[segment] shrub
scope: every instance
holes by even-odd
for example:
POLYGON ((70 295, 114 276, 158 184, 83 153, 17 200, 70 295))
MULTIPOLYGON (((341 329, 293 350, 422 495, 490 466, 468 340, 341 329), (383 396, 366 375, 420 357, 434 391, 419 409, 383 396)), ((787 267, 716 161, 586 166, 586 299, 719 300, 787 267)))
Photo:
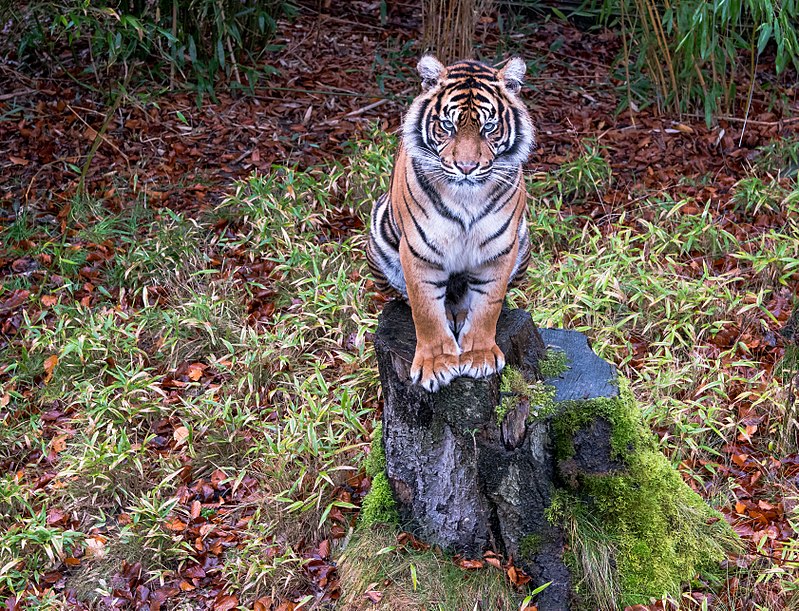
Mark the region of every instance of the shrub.
POLYGON ((604 5, 620 16, 626 40, 626 60, 637 50, 637 67, 643 69, 654 86, 658 107, 680 113, 702 108, 709 126, 714 115, 735 111, 737 107, 746 113, 760 56, 770 44, 774 51, 776 73, 780 74, 790 65, 799 68, 799 42, 795 25, 799 15, 799 3, 791 0, 773 2, 769 0, 714 0, 707 2, 689 0, 664 4, 655 0, 606 0, 604 5), (749 59, 746 63, 750 86, 739 92, 736 84, 743 57, 749 59))
POLYGON ((45 49, 49 58, 59 61, 56 51, 60 45, 68 45, 76 64, 83 63, 88 71, 98 74, 117 64, 130 64, 136 61, 143 66, 155 66, 150 76, 165 81, 168 74, 171 84, 179 76, 195 85, 200 93, 213 93, 214 80, 220 71, 241 85, 245 84, 241 72, 245 72, 246 85, 253 86, 260 74, 274 72, 271 67, 255 69, 260 55, 277 28, 276 18, 293 13, 293 8, 286 0, 40 0, 19 11, 13 10, 6 28, 17 41, 17 55, 26 62, 42 58, 45 49))

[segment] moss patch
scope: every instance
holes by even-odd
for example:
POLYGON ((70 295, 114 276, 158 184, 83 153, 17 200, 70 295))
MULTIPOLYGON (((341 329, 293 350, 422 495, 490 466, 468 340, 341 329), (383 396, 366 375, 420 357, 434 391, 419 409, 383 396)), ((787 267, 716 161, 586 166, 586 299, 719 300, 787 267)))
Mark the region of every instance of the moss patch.
POLYGON ((373 477, 386 470, 386 462, 385 449, 383 443, 383 438, 382 423, 378 423, 374 428, 370 448, 370 452, 365 463, 365 469, 368 476, 373 477))
POLYGON ((548 348, 545 357, 539 361, 538 365, 541 375, 546 379, 557 377, 566 371, 569 367, 568 363, 569 359, 564 351, 558 349, 548 348))
POLYGON ((528 382, 520 370, 506 366, 502 373, 502 377, 500 386, 501 400, 495 411, 497 418, 497 425, 500 426, 507 414, 516 408, 521 400, 529 401, 530 407, 529 420, 550 415, 555 409, 554 399, 556 391, 554 387, 539 381, 528 382))
POLYGON ((558 413, 552 421, 556 458, 560 461, 574 456, 573 438, 578 431, 588 426, 599 417, 607 420, 612 426, 611 446, 613 452, 612 457, 624 460, 645 448, 654 448, 654 441, 650 433, 643 424, 637 404, 626 380, 619 380, 619 397, 611 398, 604 397, 582 401, 566 401, 558 403, 558 413))
POLYGON ((522 538, 519 544, 519 551, 523 559, 531 561, 540 550, 542 543, 542 537, 537 534, 531 534, 522 538))
POLYGON ((386 460, 382 432, 382 424, 378 424, 373 431, 373 438, 371 444, 371 450, 365 465, 366 472, 372 478, 371 489, 363 500, 359 520, 360 525, 383 524, 396 524, 400 521, 386 471, 386 460))
POLYGON ((710 507, 684 483, 679 474, 656 448, 653 438, 641 419, 628 384, 621 380, 619 398, 560 404, 564 411, 553 421, 558 459, 570 458, 574 453, 571 436, 598 417, 608 420, 613 428, 611 443, 613 458, 623 460, 629 471, 604 475, 579 474, 577 493, 561 490, 555 494, 548 518, 563 527, 568 537, 570 550, 567 561, 577 578, 575 584, 584 608, 614 609, 637 604, 648 604, 651 598, 668 594, 678 596, 683 585, 701 572, 714 573, 727 553, 739 547, 737 537, 721 515, 710 507))
POLYGON ((399 517, 388 479, 385 472, 381 472, 372 478, 371 489, 364 499, 362 504, 360 516, 360 523, 363 525, 380 524, 397 524, 399 521, 399 517))

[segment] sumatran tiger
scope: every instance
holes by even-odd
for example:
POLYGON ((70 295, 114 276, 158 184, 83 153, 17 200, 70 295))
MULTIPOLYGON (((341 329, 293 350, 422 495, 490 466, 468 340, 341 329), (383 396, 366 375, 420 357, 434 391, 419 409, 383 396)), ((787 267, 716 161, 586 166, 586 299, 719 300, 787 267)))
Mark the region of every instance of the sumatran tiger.
POLYGON ((459 375, 482 377, 502 370, 506 361, 495 341, 496 325, 508 287, 525 273, 531 252, 525 216, 527 199, 522 168, 535 143, 533 123, 519 95, 527 65, 519 58, 513 58, 500 70, 475 61, 462 61, 446 67, 430 54, 421 59, 417 68, 422 80, 422 93, 414 99, 403 122, 402 137, 391 176, 390 189, 373 204, 367 258, 379 291, 390 293, 396 291, 410 303, 418 343, 410 372, 411 381, 433 393, 459 375))

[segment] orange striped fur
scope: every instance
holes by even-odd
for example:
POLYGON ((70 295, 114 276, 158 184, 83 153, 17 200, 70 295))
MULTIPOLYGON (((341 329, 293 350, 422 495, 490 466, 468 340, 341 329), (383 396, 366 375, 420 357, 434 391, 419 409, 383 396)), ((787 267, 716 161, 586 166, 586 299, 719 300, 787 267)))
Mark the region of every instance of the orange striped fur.
POLYGON ((430 55, 418 62, 424 92, 414 100, 404 121, 402 140, 396 157, 389 190, 374 203, 367 258, 379 289, 406 297, 411 307, 418 342, 411 370, 411 380, 433 392, 459 375, 482 377, 502 370, 505 358, 495 342, 496 325, 509 284, 523 276, 530 257, 530 244, 525 217, 527 200, 522 167, 536 141, 532 121, 519 95, 526 64, 519 58, 512 59, 500 71, 474 61, 459 62, 446 68, 430 55))

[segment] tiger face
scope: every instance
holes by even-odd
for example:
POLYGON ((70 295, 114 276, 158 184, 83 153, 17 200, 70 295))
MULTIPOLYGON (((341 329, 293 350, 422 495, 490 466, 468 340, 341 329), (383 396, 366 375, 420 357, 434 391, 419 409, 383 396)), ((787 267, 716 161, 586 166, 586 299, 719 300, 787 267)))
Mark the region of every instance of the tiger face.
POLYGON ((433 56, 422 57, 418 65, 423 91, 413 102, 403 125, 403 142, 410 157, 433 181, 446 183, 451 187, 473 189, 491 182, 501 182, 508 179, 528 157, 535 143, 534 128, 528 112, 519 96, 526 65, 520 58, 512 58, 500 71, 475 61, 464 61, 445 67, 433 56))

